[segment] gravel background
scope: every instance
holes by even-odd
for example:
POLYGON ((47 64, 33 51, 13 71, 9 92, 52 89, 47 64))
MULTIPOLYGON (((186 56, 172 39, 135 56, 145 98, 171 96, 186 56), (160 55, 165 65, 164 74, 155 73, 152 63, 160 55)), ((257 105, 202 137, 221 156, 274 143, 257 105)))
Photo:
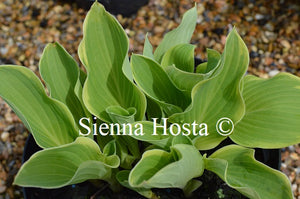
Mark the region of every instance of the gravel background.
MULTIPOLYGON (((227 1, 219 0, 197 0, 198 12, 198 23, 192 40, 193 44, 197 46, 195 56, 204 59, 206 58, 206 48, 212 48, 222 52, 228 30, 236 26, 250 52, 250 62, 249 73, 265 78, 273 76, 280 71, 286 71, 300 76, 300 46, 299 21, 300 9, 298 0, 279 0, 275 1, 253 0, 243 1, 231 0, 227 1)), ((82 37, 82 26, 86 11, 75 4, 62 1, 14 0, 0 0, 0 64, 15 64, 25 66, 38 73, 38 63, 45 45, 50 42, 56 41, 62 44, 73 57, 80 63, 77 54, 77 48, 82 37)), ((148 4, 140 9, 137 14, 126 18, 120 15, 116 16, 124 28, 130 39, 130 52, 141 53, 145 35, 148 31, 152 45, 157 46, 164 34, 178 25, 184 12, 194 5, 193 1, 181 0, 150 0, 148 4)), ((4 101, 0 99, 0 199, 22 198, 21 188, 12 185, 14 177, 20 167, 23 148, 28 132, 21 122, 4 101)), ((300 149, 299 144, 282 149, 282 171, 290 178, 295 198, 300 199, 300 149)))

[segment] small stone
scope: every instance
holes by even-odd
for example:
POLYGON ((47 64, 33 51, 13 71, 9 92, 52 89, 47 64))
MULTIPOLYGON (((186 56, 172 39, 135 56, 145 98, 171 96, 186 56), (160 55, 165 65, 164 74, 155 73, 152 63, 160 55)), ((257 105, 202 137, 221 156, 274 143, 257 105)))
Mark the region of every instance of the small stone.
POLYGON ((277 70, 272 70, 268 73, 270 77, 273 77, 279 73, 279 71, 277 70))
POLYGON ((286 65, 285 61, 283 59, 279 59, 278 62, 280 65, 286 65))
MULTIPOLYGON (((296 174, 299 175, 300 173, 300 169, 299 165, 296 169, 296 174)), ((299 183, 300 183, 300 182, 299 181, 299 183)))
POLYGON ((272 32, 273 30, 274 32, 274 25, 270 22, 266 23, 264 26, 267 30, 272 32))
POLYGON ((245 17, 248 22, 249 22, 253 21, 253 17, 251 16, 247 16, 245 17))
POLYGON ((255 17, 256 20, 260 20, 264 19, 264 15, 260 14, 256 14, 255 17))
POLYGON ((261 35, 263 36, 261 37, 263 42, 265 43, 269 43, 269 41, 266 37, 265 35, 261 35))
POLYGON ((292 184, 292 189, 294 193, 297 189, 297 184, 292 184))
POLYGON ((160 34, 164 32, 165 30, 163 27, 157 26, 154 28, 154 33, 156 34, 160 34))
POLYGON ((295 147, 292 145, 287 148, 292 152, 295 152, 295 147))
POLYGON ((290 49, 291 45, 290 44, 287 40, 284 40, 280 41, 280 44, 287 49, 290 49))
POLYGON ((251 49, 253 52, 257 52, 258 49, 257 48, 254 44, 253 46, 252 44, 251 49))
POLYGON ((4 132, 3 131, 1 135, 1 139, 4 143, 5 142, 7 141, 9 137, 9 133, 5 131, 4 132))
POLYGON ((293 160, 298 160, 299 158, 300 157, 296 154, 298 153, 292 152, 290 155, 293 160))
POLYGON ((267 31, 265 31, 265 34, 268 39, 272 41, 273 41, 277 38, 277 34, 273 32, 267 31))
POLYGON ((3 47, 1 48, 0 49, 0 54, 5 55, 8 51, 8 49, 4 47, 3 47))
POLYGON ((6 190, 6 186, 2 185, 4 186, 0 185, 0 193, 4 193, 6 190))

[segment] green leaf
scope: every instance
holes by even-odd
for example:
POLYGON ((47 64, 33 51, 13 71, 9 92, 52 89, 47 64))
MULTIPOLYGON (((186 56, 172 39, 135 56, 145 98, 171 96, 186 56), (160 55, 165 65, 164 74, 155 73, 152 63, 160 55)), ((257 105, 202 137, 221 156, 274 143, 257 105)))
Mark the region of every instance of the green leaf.
POLYGON ((101 179, 105 180, 110 179, 111 169, 119 167, 119 158, 115 155, 109 156, 107 157, 102 154, 97 144, 89 138, 82 137, 78 137, 75 142, 55 148, 45 149, 34 154, 21 168, 15 179, 14 184, 21 186, 30 187, 51 188, 55 188, 78 183, 91 179, 101 179))
POLYGON ((153 52, 153 48, 148 38, 148 32, 145 37, 144 47, 143 51, 143 55, 148 57, 152 59, 154 59, 153 52))
POLYGON ((116 123, 122 124, 127 123, 133 123, 134 121, 134 117, 136 113, 136 109, 132 107, 126 110, 119 106, 111 106, 107 108, 106 107, 106 111, 110 117, 113 122, 116 123))
POLYGON ((163 68, 170 66, 174 64, 176 67, 177 68, 183 71, 190 72, 194 72, 194 52, 195 46, 190 44, 179 44, 169 49, 164 55, 161 64, 163 68))
POLYGON ((203 62, 205 63, 202 63, 198 65, 197 65, 196 69, 196 73, 204 74, 207 68, 207 62, 203 62))
POLYGON ((241 193, 250 198, 264 199, 277 198, 292 199, 293 197, 290 183, 288 179, 284 174, 265 165, 259 162, 254 159, 254 150, 235 145, 230 145, 220 149, 214 153, 208 158, 204 158, 205 164, 205 168, 215 173, 220 177, 231 187, 237 190, 241 193))
POLYGON ((188 136, 182 135, 177 135, 179 136, 174 136, 172 140, 172 146, 176 145, 177 144, 182 144, 193 145, 192 141, 188 136))
POLYGON ((244 75, 248 66, 249 57, 247 48, 235 29, 228 35, 223 55, 218 70, 213 77, 200 82, 192 89, 192 104, 182 113, 177 113, 169 117, 169 121, 173 123, 191 123, 195 121, 199 124, 202 123, 206 123, 208 127, 209 136, 198 136, 192 140, 196 147, 200 150, 210 149, 216 147, 220 142, 226 138, 217 133, 216 126, 218 120, 224 117, 231 119, 235 123, 239 121, 244 115, 244 102, 240 90, 240 86, 242 78, 244 75))
POLYGON ((178 144, 171 147, 171 152, 169 153, 165 151, 156 149, 147 151, 143 154, 142 158, 137 164, 131 171, 129 177, 129 184, 133 187, 154 188, 179 188, 183 189, 191 179, 202 175, 204 168, 203 159, 201 155, 195 147, 191 145, 182 144, 178 144))
POLYGON ((77 124, 82 117, 86 116, 86 114, 82 104, 81 103, 75 92, 76 83, 78 88, 76 88, 78 93, 82 93, 82 86, 77 84, 79 81, 80 70, 76 62, 59 43, 49 43, 45 48, 39 64, 41 76, 45 82, 50 92, 51 97, 60 101, 67 105, 73 116, 77 124))
POLYGON ((210 72, 211 71, 217 67, 215 66, 217 66, 220 59, 221 59, 221 54, 220 56, 219 52, 215 51, 216 50, 210 49, 208 47, 207 52, 208 57, 207 66, 205 72, 206 73, 210 72))
POLYGON ((183 71, 179 69, 173 65, 165 67, 165 70, 169 77, 176 86, 178 88, 183 91, 187 91, 190 94, 195 85, 206 78, 206 74, 192 73, 184 71, 183 71))
POLYGON ((123 136, 115 136, 117 149, 117 154, 120 158, 120 167, 124 168, 125 169, 131 169, 132 167, 132 165, 136 159, 140 158, 140 152, 139 148, 138 141, 133 138, 132 137, 123 135, 123 136))
POLYGON ((241 145, 249 147, 274 148, 280 148, 299 143, 300 141, 300 78, 287 73, 281 73, 270 79, 262 79, 252 76, 245 76, 243 94, 246 106, 246 111, 245 115, 240 122, 236 125, 233 133, 230 137, 233 141, 241 145))
POLYGON ((122 69, 125 76, 132 82, 133 82, 133 77, 130 64, 129 59, 127 54, 126 56, 123 63, 122 69))
POLYGON ((149 97, 146 97, 147 101, 147 108, 146 112, 147 116, 147 119, 150 120, 153 118, 161 118, 163 114, 162 111, 162 110, 158 103, 154 100, 149 97))
MULTIPOLYGON (((86 79, 87 74, 86 76, 86 73, 82 70, 80 68, 79 73, 79 77, 78 81, 77 81, 75 86, 74 91, 77 97, 80 101, 82 105, 84 105, 82 97, 82 89, 86 79)), ((85 107, 86 106, 82 106, 85 108, 86 113, 87 112, 86 108, 85 107)))
POLYGON ((219 66, 219 60, 221 59, 221 55, 216 51, 212 49, 207 49, 207 56, 208 61, 203 63, 199 64, 196 69, 196 73, 206 73, 208 77, 212 75, 215 70, 217 70, 217 66, 219 66))
POLYGON ((103 154, 107 156, 116 155, 117 150, 116 147, 116 140, 112 140, 106 144, 103 150, 103 154))
POLYGON ((123 170, 119 172, 116 175, 116 177, 119 183, 123 186, 137 192, 141 195, 147 198, 151 198, 154 197, 154 193, 150 190, 152 189, 139 188, 135 188, 130 186, 128 182, 128 179, 130 171, 128 170, 123 170))
POLYGON ((179 26, 175 29, 167 33, 164 37, 162 41, 157 48, 154 53, 154 57, 156 61, 160 63, 164 54, 171 48, 179 44, 185 43, 189 43, 194 32, 197 20, 197 13, 196 6, 193 7, 184 14, 182 21, 179 26))
MULTIPOLYGON (((143 127, 143 135, 134 135, 136 134, 129 135, 137 140, 138 140, 146 142, 153 144, 162 148, 169 149, 170 145, 171 145, 172 137, 167 135, 163 135, 164 133, 163 128, 157 128, 155 132, 153 122, 147 121, 139 121, 141 122, 136 122, 131 125, 134 126, 138 123, 142 125, 143 127)), ((128 131, 128 126, 126 129, 127 133, 128 131)))
POLYGON ((131 62, 132 69, 134 78, 137 84, 143 91, 146 95, 156 101, 163 109, 168 115, 170 115, 176 112, 180 112, 186 108, 190 102, 190 98, 177 88, 174 85, 165 72, 158 63, 148 58, 141 55, 132 55, 131 62))
POLYGON ((146 100, 143 94, 128 77, 130 76, 130 72, 126 68, 127 57, 128 47, 128 39, 123 29, 113 16, 106 12, 103 6, 95 1, 88 13, 84 22, 83 33, 83 39, 81 42, 78 50, 80 58, 87 70, 87 78, 83 90, 83 100, 88 110, 94 115, 106 122, 110 122, 111 120, 105 109, 111 106, 120 106, 125 109, 132 107, 136 108, 135 120, 142 120, 144 116, 146 107, 146 100), (127 71, 125 76, 123 70, 127 71))
POLYGON ((38 145, 43 148, 54 147, 73 142, 79 134, 74 120, 68 108, 62 103, 47 96, 47 95, 42 84, 36 75, 31 71, 25 67, 17 66, 4 65, 0 67, 0 96, 8 103, 24 124, 33 135, 38 145))

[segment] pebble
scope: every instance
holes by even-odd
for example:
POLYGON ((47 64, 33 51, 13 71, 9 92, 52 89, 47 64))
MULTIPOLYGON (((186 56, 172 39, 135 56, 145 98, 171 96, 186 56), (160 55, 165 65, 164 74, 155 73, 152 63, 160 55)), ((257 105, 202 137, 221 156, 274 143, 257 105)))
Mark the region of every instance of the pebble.
POLYGON ((281 45, 287 49, 290 49, 291 47, 290 43, 286 40, 282 40, 281 42, 280 40, 281 45))
POLYGON ((7 187, 3 185, 0 185, 0 193, 4 193, 7 187))
POLYGON ((256 20, 260 20, 264 19, 264 15, 260 14, 255 14, 255 18, 256 20))
POLYGON ((3 131, 1 135, 1 139, 4 143, 5 142, 8 140, 10 134, 8 132, 4 131, 4 133, 3 131))

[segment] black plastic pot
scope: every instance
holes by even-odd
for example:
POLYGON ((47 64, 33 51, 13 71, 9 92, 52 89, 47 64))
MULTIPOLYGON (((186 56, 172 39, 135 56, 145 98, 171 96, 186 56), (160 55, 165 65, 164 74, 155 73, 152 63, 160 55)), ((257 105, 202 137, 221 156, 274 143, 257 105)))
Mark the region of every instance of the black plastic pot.
MULTIPOLYGON (((126 17, 127 17, 137 12, 137 10, 141 7, 145 5, 150 1, 148 0, 98 0, 98 2, 102 4, 110 13, 115 14, 120 14, 126 17)), ((84 9, 89 10, 90 6, 92 5, 94 1, 92 0, 75 0, 76 4, 80 7, 84 9)), ((74 2, 73 0, 72 0, 67 0, 65 1, 74 2)))

